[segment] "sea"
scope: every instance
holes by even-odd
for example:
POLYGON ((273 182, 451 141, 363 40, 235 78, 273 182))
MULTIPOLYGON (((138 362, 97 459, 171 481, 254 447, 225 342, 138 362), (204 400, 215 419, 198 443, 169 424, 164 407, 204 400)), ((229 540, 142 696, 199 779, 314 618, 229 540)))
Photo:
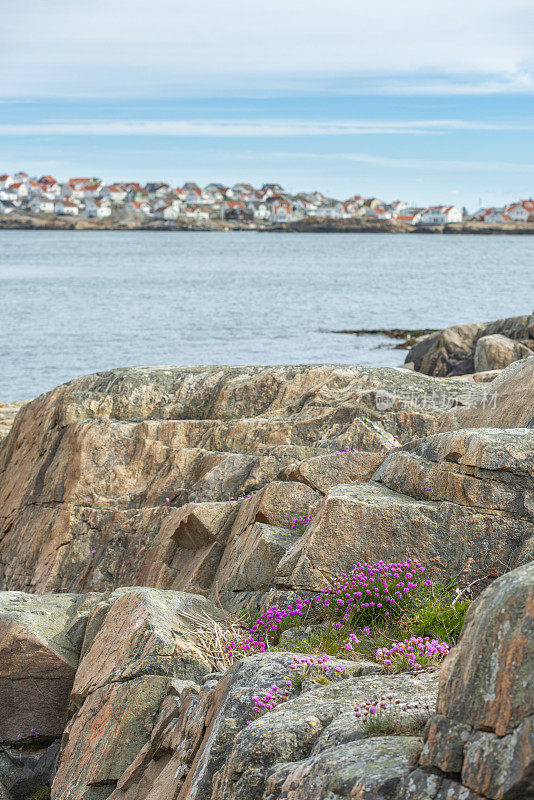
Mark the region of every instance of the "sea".
POLYGON ((33 397, 79 375, 128 365, 297 364, 330 362, 392 367, 405 361, 406 351, 394 348, 398 342, 384 336, 341 334, 340 330, 441 328, 450 325, 532 313, 534 305, 534 237, 519 235, 335 234, 236 232, 0 230, 0 403, 33 397))

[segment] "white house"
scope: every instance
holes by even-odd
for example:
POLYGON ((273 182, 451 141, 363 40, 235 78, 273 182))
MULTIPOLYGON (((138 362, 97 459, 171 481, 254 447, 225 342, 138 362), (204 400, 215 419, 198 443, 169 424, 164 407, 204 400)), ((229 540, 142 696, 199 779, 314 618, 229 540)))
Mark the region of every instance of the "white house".
POLYGON ((113 184, 111 185, 102 187, 100 194, 101 197, 109 199, 113 204, 120 205, 125 201, 128 189, 123 184, 113 184))
POLYGON ((345 218, 348 215, 342 203, 332 203, 334 204, 324 205, 320 207, 316 210, 315 216, 322 218, 337 219, 345 218))
POLYGON ((99 180, 95 180, 83 186, 83 195, 84 199, 93 199, 100 196, 100 194, 103 188, 103 181, 99 180))
POLYGON ((166 202, 153 206, 154 217, 158 219, 171 220, 176 220, 180 215, 181 205, 178 199, 170 202, 166 202))
POLYGON ((149 204, 145 202, 131 201, 127 206, 127 208, 137 214, 141 214, 147 216, 152 215, 152 210, 149 204))
POLYGON ((185 217, 199 221, 200 220, 209 220, 209 212, 207 209, 197 205, 189 205, 184 208, 183 214, 184 212, 185 217))
POLYGON ((271 205, 270 220, 271 223, 282 223, 290 221, 292 218, 292 214, 291 205, 288 203, 277 203, 271 205))
POLYGON ((11 203, 0 200, 0 215, 6 215, 15 211, 15 206, 11 203))
POLYGON ((40 186, 41 192, 44 196, 50 199, 55 199, 61 196, 61 186, 53 176, 49 175, 44 175, 36 182, 40 186))
POLYGON ((534 213, 534 209, 531 211, 527 208, 525 202, 520 202, 512 204, 505 209, 507 215, 515 222, 526 222, 531 214, 534 213))
POLYGON ((420 224, 443 224, 461 222, 462 220, 462 212, 457 206, 436 206, 426 208, 421 215, 420 224))
POLYGON ((88 218, 103 218, 111 216, 111 209, 108 203, 97 200, 88 200, 85 205, 85 208, 81 215, 88 218))
POLYGON ((34 196, 30 201, 28 205, 31 210, 35 213, 40 214, 38 213, 53 214, 54 212, 54 201, 48 198, 41 196, 34 196))
POLYGON ((413 225, 417 225, 421 219, 421 210, 413 209, 404 209, 401 213, 397 215, 396 220, 399 222, 405 223, 413 225))
POLYGON ((180 215, 180 203, 170 203, 160 212, 163 219, 168 220, 176 220, 180 215))
MULTIPOLYGON (((27 199, 30 193, 30 190, 27 182, 19 181, 10 185, 8 189, 9 193, 16 199, 22 201, 27 199)), ((11 198, 5 198, 8 199, 13 199, 11 198)))
POLYGON ((248 212, 253 214, 254 219, 261 220, 268 220, 271 214, 271 211, 268 205, 264 202, 256 202, 252 201, 247 204, 246 209, 248 212))
POLYGON ((484 220, 485 223, 493 224, 498 223, 510 223, 514 220, 508 215, 504 209, 492 209, 489 213, 485 215, 484 220))
POLYGON ((371 219, 389 220, 393 218, 393 214, 391 210, 387 208, 383 207, 378 207, 369 210, 366 215, 366 218, 371 219))
POLYGON ((0 190, 5 189, 6 189, 12 184, 16 182, 13 177, 8 174, 3 174, 1 175, 0 176, 0 190))
POLYGON ((79 206, 75 203, 67 199, 63 199, 57 201, 54 205, 54 212, 59 215, 70 215, 74 216, 79 214, 79 206))

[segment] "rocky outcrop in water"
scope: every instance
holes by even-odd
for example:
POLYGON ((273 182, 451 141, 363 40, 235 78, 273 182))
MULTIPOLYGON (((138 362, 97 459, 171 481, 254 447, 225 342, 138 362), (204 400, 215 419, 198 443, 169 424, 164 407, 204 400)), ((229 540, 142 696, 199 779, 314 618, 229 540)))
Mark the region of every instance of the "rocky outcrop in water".
POLYGON ((406 363, 413 363, 415 370, 430 375, 441 377, 457 376, 490 370, 505 368, 515 361, 531 356, 534 349, 534 315, 526 315, 491 322, 457 325, 419 338, 406 356, 406 363))

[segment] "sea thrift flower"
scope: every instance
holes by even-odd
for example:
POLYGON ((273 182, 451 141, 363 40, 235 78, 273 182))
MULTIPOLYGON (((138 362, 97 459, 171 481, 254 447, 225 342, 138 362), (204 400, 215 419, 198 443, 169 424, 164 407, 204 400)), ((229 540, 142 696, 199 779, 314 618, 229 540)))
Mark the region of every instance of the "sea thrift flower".
POLYGON ((248 636, 239 643, 231 642, 226 646, 226 650, 231 656, 249 655, 255 652, 265 652, 268 646, 269 635, 275 634, 284 620, 291 617, 302 617, 307 614, 310 603, 309 599, 296 598, 295 601, 286 603, 282 608, 277 605, 271 606, 261 615, 255 621, 248 632, 248 636))
POLYGON ((375 652, 376 659, 387 667, 396 666, 404 668, 408 667, 417 670, 440 663, 448 652, 450 648, 449 643, 428 637, 412 637, 396 643, 390 648, 378 648, 375 652))
POLYGON ((310 515, 301 514, 301 515, 293 516, 291 525, 291 529, 301 528, 301 527, 305 528, 309 526, 314 518, 310 515))
POLYGON ((336 614, 343 612, 345 622, 349 620, 351 615, 358 613, 368 613, 384 615, 401 609, 399 601, 421 586, 431 585, 431 581, 420 581, 420 574, 426 570, 417 559, 408 559, 401 562, 385 562, 381 561, 374 563, 360 562, 353 565, 351 572, 340 574, 329 589, 322 591, 321 604, 326 611, 336 614))
MULTIPOLYGON (((261 698, 255 695, 252 699, 253 703, 252 711, 256 719, 264 715, 267 711, 271 710, 281 703, 286 701, 290 695, 293 684, 289 679, 286 679, 284 688, 280 688, 277 684, 273 684, 268 692, 261 698)), ((247 726, 253 723, 254 718, 246 721, 247 726)))

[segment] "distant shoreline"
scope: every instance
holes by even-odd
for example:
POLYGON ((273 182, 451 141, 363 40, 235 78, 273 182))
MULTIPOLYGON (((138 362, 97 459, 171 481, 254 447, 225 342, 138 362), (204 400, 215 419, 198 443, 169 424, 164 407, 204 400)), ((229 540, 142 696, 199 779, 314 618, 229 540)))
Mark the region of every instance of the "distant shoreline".
POLYGON ((364 220, 360 218, 342 219, 327 219, 311 218, 280 224, 270 225, 212 220, 196 223, 183 220, 170 223, 162 220, 141 220, 93 219, 58 216, 35 216, 24 214, 14 214, 0 217, 0 230, 50 230, 99 231, 242 231, 300 233, 360 233, 455 234, 534 235, 534 223, 506 223, 488 224, 481 222, 450 223, 443 225, 422 225, 414 226, 392 220, 364 220))

